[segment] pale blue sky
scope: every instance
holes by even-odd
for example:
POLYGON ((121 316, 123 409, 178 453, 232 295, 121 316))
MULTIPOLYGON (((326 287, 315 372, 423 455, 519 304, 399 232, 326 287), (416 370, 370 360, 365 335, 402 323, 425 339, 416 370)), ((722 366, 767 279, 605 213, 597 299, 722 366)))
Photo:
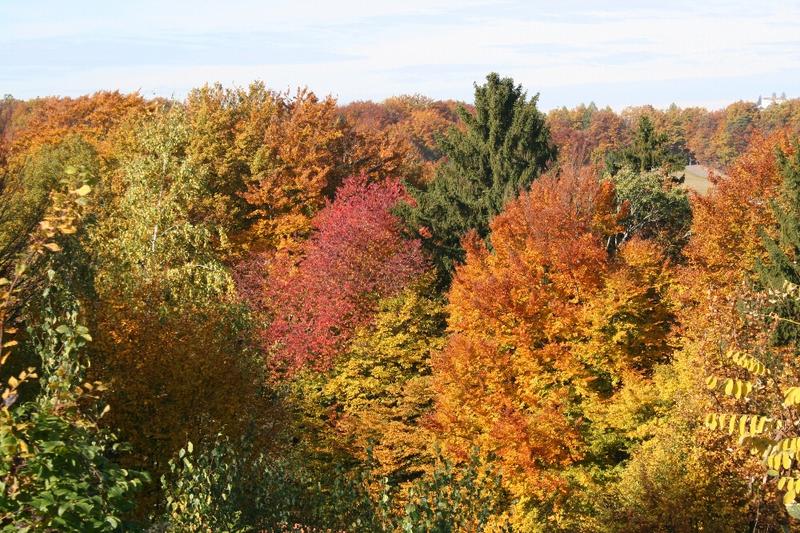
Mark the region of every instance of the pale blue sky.
POLYGON ((183 97, 188 89, 217 80, 226 85, 245 85, 256 78, 277 89, 306 85, 319 94, 333 94, 344 102, 363 99, 380 100, 396 94, 419 93, 433 97, 472 100, 472 84, 491 70, 511 76, 532 93, 539 92, 543 109, 592 101, 619 109, 641 104, 720 107, 740 99, 751 100, 774 91, 800 97, 800 1, 677 0, 604 2, 575 0, 554 1, 424 0, 381 1, 165 0, 0 0, 0 91, 21 98, 49 95, 78 95, 102 89, 139 90, 142 94, 183 97))

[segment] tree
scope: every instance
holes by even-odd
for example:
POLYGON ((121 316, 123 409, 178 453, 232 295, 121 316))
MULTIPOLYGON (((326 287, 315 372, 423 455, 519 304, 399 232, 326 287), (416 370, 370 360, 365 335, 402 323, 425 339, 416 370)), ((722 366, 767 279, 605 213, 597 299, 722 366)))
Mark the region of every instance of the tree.
POLYGON ((84 382, 86 367, 84 348, 92 338, 87 328, 78 322, 79 304, 56 268, 53 258, 76 232, 76 225, 80 224, 90 187, 84 184, 77 189, 53 192, 45 214, 37 228, 26 236, 24 248, 14 257, 11 279, 0 276, 0 370, 8 385, 3 388, 0 412, 0 525, 4 530, 79 531, 117 531, 134 503, 133 495, 148 478, 142 473, 124 469, 115 461, 125 449, 112 434, 99 428, 98 419, 106 412, 97 408, 97 395, 105 389, 100 382, 84 382), (10 355, 19 356, 24 345, 33 351, 39 368, 28 368, 15 375, 8 376, 10 355), (39 376, 38 390, 32 399, 23 398, 23 388, 30 388, 39 376), (18 330, 25 325, 26 335, 18 330))
POLYGON ((96 154, 93 148, 81 138, 73 135, 67 137, 55 144, 48 144, 40 146, 29 154, 23 166, 17 170, 9 170, 5 177, 0 173, 0 275, 7 269, 16 256, 24 250, 30 235, 51 207, 51 195, 64 187, 66 180, 77 188, 84 183, 96 184, 98 176, 98 164, 96 154))
POLYGON ((116 151, 115 143, 117 139, 114 133, 117 127, 130 119, 144 115, 148 104, 138 93, 125 95, 116 92, 101 92, 76 98, 63 98, 51 97, 34 99, 15 106, 4 133, 8 147, 8 168, 13 171, 24 165, 28 154, 36 152, 39 147, 48 144, 57 144, 65 137, 72 135, 80 136, 96 150, 103 166, 112 163, 111 153, 116 151))
POLYGON ((644 114, 639 117, 637 129, 631 144, 627 147, 618 152, 611 152, 607 158, 606 163, 608 171, 612 176, 626 166, 630 167, 633 171, 642 173, 658 169, 671 170, 682 168, 688 163, 688 154, 686 150, 670 145, 668 136, 666 132, 657 131, 653 122, 648 115, 644 114))
POLYGON ((121 192, 91 229, 88 241, 93 254, 94 294, 86 306, 96 337, 91 349, 93 377, 108 383, 111 412, 105 420, 135 446, 134 464, 147 466, 158 476, 164 469, 163 452, 177 449, 189 438, 196 440, 225 428, 233 438, 260 416, 267 416, 268 406, 259 403, 259 387, 263 374, 248 340, 248 318, 237 297, 233 278, 221 259, 227 240, 223 225, 213 217, 205 216, 205 202, 213 188, 212 176, 199 170, 187 155, 190 137, 184 110, 174 105, 134 128, 119 160, 121 192))
MULTIPOLYGON (((731 412, 773 414, 783 398, 779 391, 767 394, 772 404, 768 409, 755 394, 749 396, 745 410, 734 407, 733 396, 726 395, 727 379, 731 379, 731 393, 737 385, 733 380, 745 381, 746 370, 726 355, 728 349, 761 358, 769 332, 761 319, 754 319, 752 306, 756 259, 765 256, 758 229, 762 224, 773 225, 769 199, 776 197, 780 181, 775 154, 776 147, 786 147, 785 136, 776 135, 769 138, 759 138, 731 167, 727 176, 716 178, 716 185, 707 196, 693 198, 693 217, 690 240, 684 250, 687 262, 680 269, 675 294, 678 299, 676 314, 681 334, 676 339, 678 346, 664 372, 672 376, 659 387, 664 394, 658 426, 651 439, 634 453, 615 489, 622 509, 639 509, 630 528, 648 530, 654 516, 673 524, 674 530, 693 531, 707 524, 730 524, 718 527, 732 529, 778 526, 773 488, 762 485, 764 473, 759 456, 748 456, 749 446, 733 449, 728 435, 701 430, 702 420, 709 414, 726 414, 726 433, 731 412), (661 514, 670 504, 661 501, 664 497, 688 502, 680 507, 682 515, 673 519, 661 514), (667 456, 688 464, 686 469, 673 468, 658 458, 667 456), (719 378, 711 395, 705 377, 709 374, 719 378), (716 505, 706 506, 710 498, 716 505)), ((616 519, 627 525, 631 520, 623 514, 616 519)))
POLYGON ((678 258, 688 239, 692 216, 691 206, 686 191, 678 188, 667 174, 661 171, 638 172, 625 167, 612 177, 618 201, 625 203, 626 215, 622 221, 623 231, 612 238, 609 242, 609 249, 612 250, 624 242, 635 236, 656 241, 668 256, 674 259, 678 258))
POLYGON ((607 253, 607 238, 619 232, 625 211, 619 211, 612 182, 599 180, 590 168, 543 177, 491 222, 491 249, 474 235, 467 243, 467 261, 458 268, 449 294, 450 334, 446 347, 433 361, 436 402, 434 421, 449 454, 463 460, 472 446, 478 446, 482 453, 496 453, 506 488, 519 499, 514 521, 519 528, 548 527, 569 529, 582 521, 580 508, 592 509, 593 494, 601 489, 610 475, 645 436, 640 430, 653 414, 648 402, 655 367, 669 360, 673 347, 670 340, 675 319, 669 292, 672 278, 657 244, 638 237, 628 241, 614 254, 607 253))
POLYGON ((403 188, 397 180, 371 184, 366 176, 350 177, 337 192, 336 199, 318 214, 313 223, 317 231, 304 246, 304 255, 297 266, 292 256, 279 256, 271 269, 266 288, 268 307, 267 312, 272 318, 263 340, 276 370, 295 370, 306 365, 328 369, 336 356, 345 348, 356 328, 368 324, 378 300, 398 293, 426 269, 426 263, 418 240, 408 240, 403 237, 400 220, 390 212, 405 195, 403 188))
POLYGON ((331 97, 320 99, 313 92, 303 89, 292 98, 279 95, 275 103, 275 113, 269 122, 252 161, 246 190, 243 195, 251 207, 253 220, 250 237, 257 250, 275 250, 297 252, 300 245, 311 233, 313 229, 311 221, 316 213, 326 205, 346 177, 367 172, 375 180, 398 176, 402 172, 404 156, 403 149, 389 145, 374 144, 354 130, 338 113, 335 100, 331 97))
POLYGON ((554 142, 558 148, 559 159, 556 164, 560 167, 568 165, 579 167, 592 164, 602 163, 609 151, 620 149, 624 142, 627 131, 623 119, 610 108, 598 109, 593 103, 588 106, 581 105, 571 110, 564 108, 552 110, 548 113, 547 121, 554 142))
POLYGON ((529 186, 555 158, 556 150, 551 141, 544 117, 536 107, 538 95, 528 100, 526 93, 509 78, 501 78, 495 73, 488 75, 486 84, 475 87, 475 110, 473 114, 460 106, 458 113, 464 124, 464 129, 452 128, 440 141, 440 148, 446 159, 437 170, 434 180, 424 189, 409 188, 415 202, 404 205, 402 214, 411 231, 421 236, 426 250, 430 253, 444 283, 448 282, 455 265, 465 259, 461 238, 472 228, 483 239, 489 234, 489 219, 501 211, 506 204, 529 186))
POLYGON ((335 410, 335 429, 352 440, 350 446, 358 458, 366 463, 372 461, 373 474, 387 476, 392 485, 401 484, 420 476, 433 462, 432 433, 424 424, 424 419, 430 414, 433 403, 433 392, 431 388, 431 357, 441 349, 444 343, 445 314, 442 301, 425 295, 431 291, 431 281, 424 279, 395 296, 380 301, 372 323, 357 330, 348 348, 339 358, 323 387, 322 396, 335 410))
MULTIPOLYGON (((273 127, 281 108, 283 95, 267 89, 262 83, 253 83, 247 88, 224 89, 220 84, 202 87, 191 91, 187 97, 185 105, 187 133, 186 157, 191 161, 196 172, 204 176, 209 193, 198 199, 204 204, 202 211, 206 218, 223 227, 232 240, 238 244, 246 244, 246 234, 252 222, 251 215, 252 208, 243 196, 258 170, 261 161, 268 157, 271 148, 265 141, 268 131, 273 127)), ((241 250, 231 250, 235 254, 241 250)))
POLYGON ((445 351, 434 359, 434 385, 437 395, 436 420, 449 452, 465 459, 474 445, 484 453, 496 453, 508 487, 515 496, 539 501, 553 497, 565 488, 559 472, 583 457, 582 418, 570 405, 585 376, 581 363, 570 354, 569 343, 580 324, 579 317, 582 302, 601 287, 603 273, 609 268, 602 235, 609 206, 605 200, 606 193, 592 174, 549 177, 540 180, 492 222, 492 252, 474 235, 467 244, 467 260, 458 270, 449 294, 450 336, 445 351))
POLYGON ((779 345, 792 344, 799 347, 800 329, 797 322, 800 317, 800 307, 792 289, 800 285, 800 141, 795 140, 790 150, 777 152, 777 164, 782 178, 780 194, 772 204, 772 210, 779 229, 778 238, 773 238, 762 228, 761 234, 768 257, 764 262, 759 262, 756 269, 762 285, 776 294, 775 301, 770 312, 775 319, 774 342, 779 345))

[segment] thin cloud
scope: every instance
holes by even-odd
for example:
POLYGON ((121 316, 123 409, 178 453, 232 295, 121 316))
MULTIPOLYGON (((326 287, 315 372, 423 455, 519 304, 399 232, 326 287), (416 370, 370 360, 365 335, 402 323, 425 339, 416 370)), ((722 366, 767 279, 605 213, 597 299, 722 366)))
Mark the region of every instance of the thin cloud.
POLYGON ((189 88, 211 81, 242 85, 259 78, 278 88, 307 85, 319 93, 332 93, 343 100, 382 99, 397 93, 421 92, 437 98, 470 99, 473 84, 491 70, 512 76, 532 92, 542 91, 542 105, 569 105, 591 100, 618 107, 644 100, 657 104, 671 101, 666 87, 679 88, 677 103, 729 101, 774 91, 800 95, 800 38, 796 31, 800 18, 800 7, 778 2, 751 3, 730 1, 654 3, 625 1, 600 10, 595 2, 569 1, 563 3, 511 1, 410 0, 405 2, 323 2, 304 0, 286 3, 239 0, 224 2, 158 2, 148 0, 136 3, 34 2, 0 4, 0 91, 26 97, 50 94, 80 94, 102 89, 141 90, 146 94, 182 96, 189 88), (739 95, 729 89, 736 79, 741 83, 739 95))

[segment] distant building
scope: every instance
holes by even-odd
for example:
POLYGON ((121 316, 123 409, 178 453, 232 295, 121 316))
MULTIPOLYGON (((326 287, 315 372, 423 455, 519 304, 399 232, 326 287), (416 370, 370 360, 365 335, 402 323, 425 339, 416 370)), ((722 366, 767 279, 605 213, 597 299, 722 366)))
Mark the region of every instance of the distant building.
POLYGON ((781 93, 778 97, 774 91, 771 96, 764 96, 766 97, 759 96, 757 103, 758 107, 763 109, 773 104, 779 104, 787 101, 787 98, 785 92, 781 93))

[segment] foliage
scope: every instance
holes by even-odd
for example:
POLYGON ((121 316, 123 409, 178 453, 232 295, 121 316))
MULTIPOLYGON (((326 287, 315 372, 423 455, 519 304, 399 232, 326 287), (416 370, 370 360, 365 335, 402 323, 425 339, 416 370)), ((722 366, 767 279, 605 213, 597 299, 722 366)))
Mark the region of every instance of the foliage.
MULTIPOLYGON (((784 514, 777 506, 773 488, 762 484, 765 472, 757 455, 748 457, 749 445, 733 449, 727 435, 698 430, 701 421, 713 413, 716 426, 722 421, 727 432, 734 412, 737 425, 746 414, 746 422, 755 417, 757 432, 761 416, 781 417, 782 389, 794 380, 791 376, 773 372, 759 384, 753 383, 744 405, 736 405, 735 397, 749 390, 746 366, 761 371, 757 359, 775 370, 789 360, 768 348, 769 328, 765 327, 763 314, 764 296, 752 291, 757 260, 766 254, 757 229, 763 224, 772 225, 773 218, 768 201, 776 195, 780 181, 775 154, 776 147, 786 147, 786 136, 777 135, 770 138, 759 138, 732 167, 728 176, 720 177, 714 190, 706 198, 695 198, 691 240, 685 249, 687 264, 682 276, 680 293, 683 301, 678 317, 682 325, 680 343, 672 364, 679 372, 676 387, 676 406, 668 416, 667 425, 687 428, 690 432, 683 446, 687 453, 709 459, 684 476, 688 487, 696 486, 695 473, 706 469, 712 472, 717 488, 707 488, 718 493, 725 487, 725 497, 719 504, 719 512, 732 506, 740 509, 749 529, 780 527, 784 514), (708 394, 710 384, 715 392, 708 394), (717 414, 727 415, 721 421, 717 414)), ((769 438, 771 431, 765 420, 760 432, 769 438)), ((699 509, 693 520, 697 523, 704 519, 699 509)), ((733 519, 728 513, 719 520, 733 519)))
POLYGON ((3 299, 0 303, 0 366, 6 366, 11 349, 19 345, 17 340, 4 340, 3 335, 15 335, 17 328, 9 322, 26 320, 28 337, 41 364, 38 397, 28 401, 20 401, 20 386, 38 376, 32 367, 9 379, 0 410, 0 446, 3 452, 0 467, 0 524, 4 531, 114 531, 120 529, 125 513, 133 507, 133 495, 148 479, 145 474, 121 468, 114 459, 126 449, 117 442, 114 435, 99 429, 97 419, 105 413, 90 408, 104 387, 98 382, 82 382, 87 363, 83 359, 84 346, 91 338, 87 329, 78 323, 78 305, 54 270, 36 258, 46 250, 52 254, 62 249, 53 239, 57 236, 73 234, 89 187, 84 185, 72 192, 52 194, 52 204, 36 231, 30 237, 24 253, 17 257, 14 278, 3 285, 3 299), (37 277, 36 269, 46 269, 45 287, 38 299, 21 279, 25 276, 37 277), (28 301, 21 311, 11 312, 22 294, 28 301))
POLYGON ((143 474, 121 468, 113 459, 127 449, 117 443, 113 435, 100 430, 94 417, 84 414, 78 404, 91 400, 93 392, 104 390, 97 382, 80 385, 83 369, 78 353, 90 337, 85 327, 77 325, 77 310, 67 311, 65 320, 55 317, 58 311, 49 306, 43 309, 43 323, 38 327, 36 349, 43 361, 41 393, 37 400, 23 403, 11 409, 4 407, 0 439, 4 451, 1 469, 3 497, 0 506, 1 523, 8 531, 26 529, 49 531, 117 531, 134 502, 133 495, 148 478, 143 474))
POLYGON ((249 348, 246 313, 237 300, 232 277, 221 259, 227 243, 224 228, 212 217, 203 216, 204 201, 213 185, 208 174, 199 171, 186 156, 190 138, 184 111, 177 107, 164 110, 150 121, 135 126, 126 153, 120 155, 119 171, 125 188, 91 229, 88 241, 94 255, 95 293, 87 308, 96 339, 91 350, 93 377, 108 383, 111 414, 105 420, 134 445, 136 454, 131 463, 160 474, 166 463, 162 454, 176 449, 189 438, 196 440, 227 427, 233 436, 265 411, 257 410, 261 373, 249 348))
POLYGON ((265 345, 273 354, 272 361, 278 371, 293 370, 307 364, 323 368, 329 368, 335 355, 346 346, 356 328, 367 324, 378 300, 396 294, 425 270, 426 264, 418 241, 402 237, 400 221, 390 210, 404 197, 403 187, 396 181, 370 184, 366 176, 349 178, 338 191, 336 200, 319 213, 314 222, 317 231, 304 247, 304 256, 295 268, 292 256, 279 256, 267 281, 266 289, 272 321, 264 336, 265 345))
POLYGON ((324 400, 335 408, 335 426, 338 433, 348 435, 353 453, 363 461, 371 460, 374 474, 387 477, 392 484, 403 483, 420 476, 432 462, 432 433, 422 422, 430 413, 432 402, 430 358, 444 345, 445 315, 442 302, 425 294, 431 292, 431 279, 424 279, 396 296, 384 299, 379 303, 372 323, 357 330, 347 350, 340 356, 322 390, 324 400))
POLYGON ((177 459, 170 460, 170 472, 161 479, 167 499, 165 513, 154 522, 158 531, 210 531, 233 532, 259 530, 276 531, 379 531, 392 532, 511 531, 502 517, 505 495, 499 484, 500 479, 490 463, 485 463, 473 456, 464 467, 457 467, 442 459, 431 474, 413 484, 406 497, 400 498, 394 487, 384 480, 378 494, 373 497, 366 488, 372 476, 368 466, 363 470, 333 469, 330 477, 285 459, 271 460, 263 454, 252 453, 245 443, 237 449, 225 437, 219 436, 211 445, 196 452, 191 442, 179 451, 177 459))
POLYGON ((185 158, 192 163, 193 170, 203 178, 207 192, 194 201, 199 206, 195 209, 204 214, 203 218, 223 228, 228 235, 241 242, 250 224, 249 215, 251 210, 243 195, 268 150, 264 143, 267 132, 276 116, 280 105, 280 95, 267 89, 260 83, 253 83, 246 89, 225 89, 219 84, 201 87, 190 92, 185 102, 186 130, 185 158))
POLYGON ((800 347, 800 330, 798 324, 800 313, 792 288, 800 285, 800 266, 798 262, 800 251, 800 143, 795 141, 789 152, 778 151, 777 155, 778 167, 782 178, 780 195, 772 205, 772 210, 779 229, 778 239, 773 239, 762 229, 761 233, 768 256, 764 262, 758 264, 756 269, 763 286, 771 291, 773 302, 768 312, 776 319, 773 341, 780 345, 790 344, 800 347))
POLYGON ((725 451, 694 444, 693 428, 672 420, 658 429, 655 435, 636 450, 633 457, 610 488, 604 500, 602 527, 607 531, 630 532, 689 532, 701 530, 720 531, 748 531, 749 519, 746 481, 731 473, 725 451))
MULTIPOLYGON (((718 178, 713 191, 706 197, 693 198, 693 210, 692 237, 684 252, 693 271, 685 277, 684 284, 691 288, 691 294, 706 301, 719 301, 724 299, 739 287, 743 279, 755 280, 754 265, 756 260, 764 255, 763 241, 759 234, 758 227, 771 227, 774 220, 769 201, 776 196, 779 189, 780 179, 775 154, 776 147, 783 149, 787 148, 787 137, 781 134, 770 137, 763 137, 754 142, 750 148, 731 168, 727 176, 718 178), (758 197, 762 201, 752 201, 758 197)), ((732 307, 724 303, 723 309, 732 307)))
POLYGON ((226 531, 230 532, 259 530, 278 531, 316 531, 320 528, 337 528, 350 531, 377 530, 375 510, 366 490, 363 475, 335 467, 332 478, 311 470, 299 463, 280 458, 273 459, 253 451, 245 441, 236 446, 223 436, 217 436, 215 441, 195 453, 191 442, 179 451, 177 459, 171 459, 169 473, 162 477, 162 484, 166 497, 166 511, 155 523, 163 531, 226 531))
POLYGON ((683 168, 688 162, 687 154, 668 144, 668 137, 666 133, 657 131, 650 117, 643 114, 639 119, 637 128, 630 144, 618 152, 610 152, 606 162, 607 170, 612 175, 627 167, 636 172, 642 173, 660 169, 668 171, 683 168))
POLYGON ((634 428, 648 419, 646 407, 641 414, 627 414, 630 394, 641 396, 647 385, 653 366, 668 359, 672 349, 669 338, 674 320, 667 292, 670 283, 657 248, 638 238, 627 243, 615 257, 607 253, 605 241, 620 228, 612 184, 586 172, 543 177, 492 222, 492 252, 476 240, 468 244, 467 262, 458 269, 449 295, 450 335, 445 351, 434 360, 434 386, 437 393, 436 422, 449 452, 461 457, 473 442, 496 454, 509 492, 528 503, 521 507, 515 524, 524 528, 522 516, 535 511, 550 528, 567 527, 570 485, 565 473, 578 462, 610 469, 626 457, 629 448, 641 437, 634 428), (621 417, 633 416, 632 425, 621 417))
POLYGON ((50 207, 50 194, 64 187, 60 181, 76 182, 81 180, 91 184, 96 180, 97 170, 96 157, 93 148, 77 136, 70 136, 55 144, 42 145, 27 157, 23 166, 17 171, 10 171, 4 176, 0 170, 0 254, 0 270, 5 270, 13 257, 21 253, 27 244, 26 240, 50 207))
POLYGON ((0 101, 0 365, 5 385, 0 406, 0 530, 99 531, 147 528, 157 531, 771 531, 797 527, 799 482, 795 408, 800 402, 797 357, 800 145, 789 140, 800 131, 800 99, 764 107, 741 101, 722 109, 631 107, 618 112, 591 104, 541 114, 521 87, 492 73, 475 91, 474 107, 415 95, 343 105, 305 89, 281 92, 257 82, 245 88, 200 87, 181 102, 108 92, 82 97, 0 101), (686 194, 675 170, 691 161, 713 166, 708 194, 686 194), (146 486, 142 467, 161 477, 161 487, 146 486))
POLYGON ((777 152, 777 158, 782 180, 779 202, 773 202, 772 206, 779 233, 778 239, 772 240, 765 230, 761 232, 768 257, 764 262, 757 262, 755 267, 767 291, 763 294, 748 292, 739 304, 743 325, 737 336, 726 339, 730 345, 723 358, 712 359, 711 373, 706 380, 706 385, 718 399, 722 412, 709 412, 705 418, 705 424, 708 429, 725 431, 731 435, 738 434, 740 444, 760 458, 769 476, 778 478, 777 489, 784 492, 783 501, 790 516, 800 519, 800 505, 795 502, 797 491, 793 469, 798 440, 793 437, 794 416, 789 411, 798 402, 795 384, 800 377, 793 355, 797 349, 792 313, 797 307, 797 285, 792 281, 796 275, 797 178, 796 144, 791 152, 777 152), (743 402, 747 409, 730 412, 743 402), (773 347, 787 346, 788 350, 773 347))
POLYGON ((550 111, 547 116, 547 123, 552 135, 553 142, 558 148, 559 157, 556 163, 559 167, 574 166, 573 170, 591 164, 601 164, 608 152, 618 151, 626 140, 629 132, 623 119, 610 108, 600 109, 592 103, 587 106, 581 105, 573 109, 562 108, 550 111))
POLYGON ((118 92, 101 91, 94 94, 73 98, 47 97, 16 103, 3 133, 8 147, 8 168, 12 173, 24 166, 29 155, 37 152, 42 146, 59 144, 64 138, 72 136, 80 137, 97 151, 103 163, 113 167, 113 153, 116 148, 114 144, 117 139, 114 133, 117 127, 134 117, 143 116, 150 104, 140 95, 135 93, 125 95, 118 92))
POLYGON ((493 221, 492 253, 476 240, 467 243, 467 261, 458 271, 449 295, 451 336, 444 354, 434 361, 437 396, 437 418, 449 448, 464 455, 473 443, 497 454, 509 480, 525 480, 515 492, 545 496, 560 486, 554 471, 581 458, 577 420, 571 418, 566 407, 569 392, 555 385, 577 375, 578 370, 564 355, 561 340, 577 326, 569 302, 582 284, 593 285, 595 273, 603 267, 605 252, 598 238, 590 232, 594 213, 593 199, 598 190, 589 179, 572 178, 570 185, 578 189, 567 192, 560 185, 568 182, 549 178, 537 183, 532 192, 510 205, 506 212, 493 221), (528 383, 525 387, 512 386, 514 382, 528 383))
POLYGON ((391 148, 377 148, 367 143, 340 118, 333 97, 320 99, 311 91, 301 90, 292 98, 276 98, 275 109, 257 149, 244 197, 252 207, 254 240, 263 240, 261 248, 295 252, 300 243, 312 233, 312 218, 326 203, 347 176, 368 173, 378 179, 394 175, 398 168, 396 162, 403 157, 391 148))
POLYGON ((381 103, 367 102, 356 102, 349 104, 341 109, 342 113, 358 132, 381 146, 396 146, 395 150, 406 158, 404 165, 395 175, 402 176, 410 182, 416 185, 429 182, 433 177, 435 169, 443 154, 436 141, 437 137, 443 134, 459 120, 455 111, 455 103, 435 101, 419 95, 405 95, 390 98, 381 103))
POLYGON ((623 231, 615 236, 611 243, 613 249, 634 236, 654 240, 661 246, 667 256, 674 258, 678 257, 684 245, 688 242, 689 228, 691 224, 692 213, 688 197, 685 191, 677 188, 667 174, 658 171, 636 172, 626 168, 614 174, 613 180, 618 201, 625 203, 626 215, 622 221, 623 231))
POLYGON ((446 533, 457 531, 511 531, 511 527, 503 513, 503 505, 509 503, 502 500, 507 497, 501 485, 501 477, 493 471, 491 462, 483 462, 473 453, 468 463, 457 469, 445 460, 434 469, 430 476, 422 479, 410 489, 408 502, 405 506, 400 526, 404 532, 413 533, 431 532, 446 533))
POLYGON ((402 211, 405 220, 412 232, 423 237, 423 244, 432 257, 443 282, 450 280, 454 266, 465 258, 460 239, 470 230, 475 230, 481 238, 489 234, 489 220, 501 211, 507 203, 528 187, 555 158, 556 151, 550 140, 544 117, 537 109, 538 94, 529 100, 521 86, 515 86, 513 80, 491 73, 484 85, 475 87, 475 112, 471 113, 461 106, 458 112, 464 124, 464 129, 453 128, 440 139, 440 148, 446 159, 437 169, 435 178, 423 189, 410 188, 410 194, 415 198, 415 205, 406 204, 402 211))

